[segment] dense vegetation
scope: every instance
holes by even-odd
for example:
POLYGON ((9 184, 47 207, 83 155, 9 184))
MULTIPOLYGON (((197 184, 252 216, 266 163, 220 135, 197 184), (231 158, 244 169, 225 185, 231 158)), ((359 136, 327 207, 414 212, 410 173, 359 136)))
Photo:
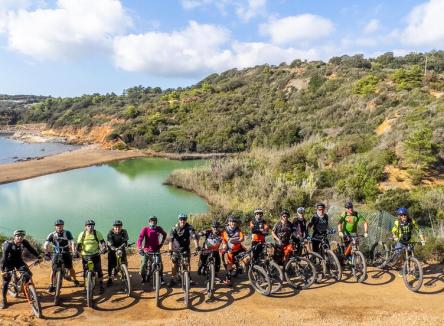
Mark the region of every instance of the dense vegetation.
POLYGON ((35 103, 42 101, 47 98, 43 96, 25 95, 0 95, 0 125, 12 125, 17 123, 22 117, 29 106, 35 103))

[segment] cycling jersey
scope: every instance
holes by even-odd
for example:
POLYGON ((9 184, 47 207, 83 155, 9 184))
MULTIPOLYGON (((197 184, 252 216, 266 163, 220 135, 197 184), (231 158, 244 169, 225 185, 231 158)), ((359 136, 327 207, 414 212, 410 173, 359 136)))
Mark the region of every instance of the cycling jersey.
POLYGON ((392 233, 398 238, 400 242, 406 244, 410 242, 412 235, 413 232, 419 233, 419 227, 415 220, 411 218, 408 218, 406 222, 401 222, 399 219, 395 221, 395 223, 392 229, 392 233))
POLYGON ((365 217, 355 211, 353 211, 352 215, 347 212, 346 212, 340 216, 339 223, 341 223, 343 227, 343 232, 347 234, 350 234, 357 233, 358 223, 362 221, 362 223, 366 221, 365 217))
POLYGON ((242 249, 241 241, 244 237, 244 235, 238 227, 230 228, 228 225, 222 233, 222 239, 223 243, 227 244, 228 250, 230 252, 236 252, 242 249))
POLYGON ((88 255, 92 255, 100 253, 100 242, 104 242, 104 238, 103 237, 99 231, 93 230, 92 234, 85 231, 81 232, 78 237, 78 243, 81 247, 81 255, 84 256, 88 255))
POLYGON ((54 246, 56 251, 58 247, 62 251, 69 251, 68 244, 69 246, 70 241, 73 241, 73 237, 70 231, 66 230, 61 231, 63 232, 56 232, 58 231, 51 232, 48 236, 46 240, 47 243, 52 243, 54 246))
POLYGON ((159 236, 162 235, 162 241, 164 241, 167 235, 161 226, 156 226, 152 228, 146 226, 141 229, 138 239, 137 244, 138 249, 142 249, 142 242, 143 244, 143 248, 144 252, 157 252, 160 248, 160 243, 159 236))
POLYGON ((258 242, 262 243, 265 242, 265 237, 268 233, 268 229, 269 229, 267 224, 263 219, 259 220, 253 219, 250 223, 250 229, 252 233, 252 241, 254 242, 258 242))
POLYGON ((326 214, 322 217, 321 218, 318 214, 314 214, 309 224, 309 226, 313 226, 313 236, 320 235, 325 235, 327 234, 328 226, 328 215, 326 214))
POLYGON ((274 225, 273 231, 282 243, 284 245, 288 244, 290 241, 292 234, 294 230, 293 224, 290 222, 285 223, 285 224, 280 221, 274 225))
POLYGON ((203 248, 212 251, 218 251, 220 246, 222 242, 222 239, 220 234, 213 233, 213 231, 211 230, 207 230, 202 232, 201 233, 200 231, 199 236, 204 236, 205 238, 203 248))
POLYGON ((128 239, 128 234, 126 230, 124 229, 123 229, 118 233, 116 233, 112 230, 110 230, 107 236, 107 240, 109 245, 118 248, 116 247, 120 247, 123 243, 127 243, 129 238, 128 239))
POLYGON ((173 244, 173 250, 176 251, 186 252, 190 251, 190 239, 197 239, 196 233, 194 229, 190 224, 186 223, 184 227, 182 229, 177 223, 175 227, 174 226, 170 233, 170 237, 173 244))
POLYGON ((0 261, 0 268, 3 272, 11 269, 12 268, 18 268, 22 266, 27 266, 23 260, 22 255, 25 248, 34 256, 38 258, 39 254, 26 239, 23 239, 21 244, 15 244, 13 240, 8 240, 3 243, 2 250, 3 254, 0 261))
POLYGON ((300 220, 302 219, 295 218, 293 222, 294 236, 299 239, 303 239, 304 238, 308 235, 307 233, 307 229, 306 220, 304 219, 300 220))

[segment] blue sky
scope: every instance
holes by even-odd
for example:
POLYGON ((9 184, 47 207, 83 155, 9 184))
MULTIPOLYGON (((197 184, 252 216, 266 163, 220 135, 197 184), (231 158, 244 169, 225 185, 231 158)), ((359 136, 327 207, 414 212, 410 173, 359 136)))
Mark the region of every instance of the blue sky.
POLYGON ((167 0, 0 0, 0 94, 31 94, 61 96, 75 96, 85 94, 114 92, 120 95, 125 88, 140 85, 166 88, 192 85, 207 75, 233 68, 242 68, 259 64, 289 62, 297 58, 326 60, 335 55, 362 53, 370 58, 388 51, 401 55, 414 51, 424 51, 444 48, 444 0, 361 1, 339 0, 167 0))

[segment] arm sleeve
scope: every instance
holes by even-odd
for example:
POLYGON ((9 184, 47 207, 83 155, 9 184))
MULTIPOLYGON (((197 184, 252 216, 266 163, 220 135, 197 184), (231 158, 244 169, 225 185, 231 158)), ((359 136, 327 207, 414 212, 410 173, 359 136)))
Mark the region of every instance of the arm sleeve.
POLYGON ((162 243, 165 242, 166 238, 167 238, 167 234, 162 227, 159 227, 159 231, 162 235, 162 243))
POLYGON ((137 242, 137 248, 140 249, 142 248, 142 244, 145 236, 145 227, 142 227, 142 228, 139 234, 137 242))
POLYGON ((129 240, 129 238, 127 230, 125 229, 123 233, 123 237, 125 244, 127 244, 129 240))
POLYGON ((190 235, 192 239, 194 239, 198 240, 198 235, 193 227, 190 224, 190 235))
POLYGON ((7 257, 9 253, 8 252, 8 243, 6 240, 2 245, 2 253, 3 253, 0 259, 0 267, 1 271, 4 271, 5 269, 6 257, 7 257))
POLYGON ((97 238, 99 241, 100 242, 105 242, 105 241, 102 235, 99 231, 96 231, 97 238))
POLYGON ((38 258, 39 256, 39 254, 35 248, 25 239, 23 241, 23 246, 33 255, 38 258))
POLYGON ((68 241, 73 241, 74 240, 71 232, 69 231, 66 232, 66 233, 68 241))
MULTIPOLYGON (((113 240, 112 231, 109 231, 107 235, 107 239, 108 245, 112 246, 113 244, 113 240)), ((98 231, 97 233, 97 237, 99 241, 101 241, 99 235, 98 231)))
POLYGON ((54 235, 52 232, 47 236, 46 241, 49 242, 53 243, 54 241, 54 235))
POLYGON ((395 220, 395 222, 391 230, 391 232, 397 236, 398 236, 398 224, 395 220))
POLYGON ((363 214, 358 214, 358 223, 359 221, 366 222, 367 221, 365 217, 366 216, 361 215, 363 214))

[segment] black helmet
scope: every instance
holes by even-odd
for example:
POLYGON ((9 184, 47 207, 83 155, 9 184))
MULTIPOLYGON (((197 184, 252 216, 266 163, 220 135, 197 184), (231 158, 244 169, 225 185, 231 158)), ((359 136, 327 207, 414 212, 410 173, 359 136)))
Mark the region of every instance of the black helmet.
POLYGON ((155 221, 157 224, 158 218, 155 216, 150 216, 149 219, 149 223, 151 221, 155 221))
POLYGON ((289 211, 285 209, 283 210, 282 210, 280 214, 281 216, 286 215, 287 215, 288 218, 290 215, 289 211))
POLYGON ((123 224, 121 220, 115 220, 113 224, 113 226, 122 226, 123 224))
POLYGON ((211 227, 214 228, 219 228, 221 226, 220 222, 215 220, 215 221, 212 222, 211 227))
POLYGON ((346 202, 344 207, 347 209, 353 208, 353 203, 351 201, 347 201, 349 202, 346 202))
POLYGON ((85 221, 85 226, 90 225, 95 225, 95 224, 94 220, 89 219, 85 221))
POLYGON ((24 237, 26 234, 25 230, 21 229, 17 229, 19 230, 15 230, 13 234, 15 236, 19 235, 24 237))
POLYGON ((238 220, 236 216, 234 215, 229 215, 228 218, 228 222, 233 222, 238 223, 238 220))
POLYGON ((325 204, 321 203, 318 203, 316 206, 317 210, 318 209, 320 208, 325 209, 325 204))
POLYGON ((54 222, 54 226, 60 225, 64 225, 64 221, 62 219, 58 219, 54 222))
POLYGON ((178 216, 178 220, 184 220, 186 221, 188 217, 187 214, 183 213, 180 213, 178 216))

